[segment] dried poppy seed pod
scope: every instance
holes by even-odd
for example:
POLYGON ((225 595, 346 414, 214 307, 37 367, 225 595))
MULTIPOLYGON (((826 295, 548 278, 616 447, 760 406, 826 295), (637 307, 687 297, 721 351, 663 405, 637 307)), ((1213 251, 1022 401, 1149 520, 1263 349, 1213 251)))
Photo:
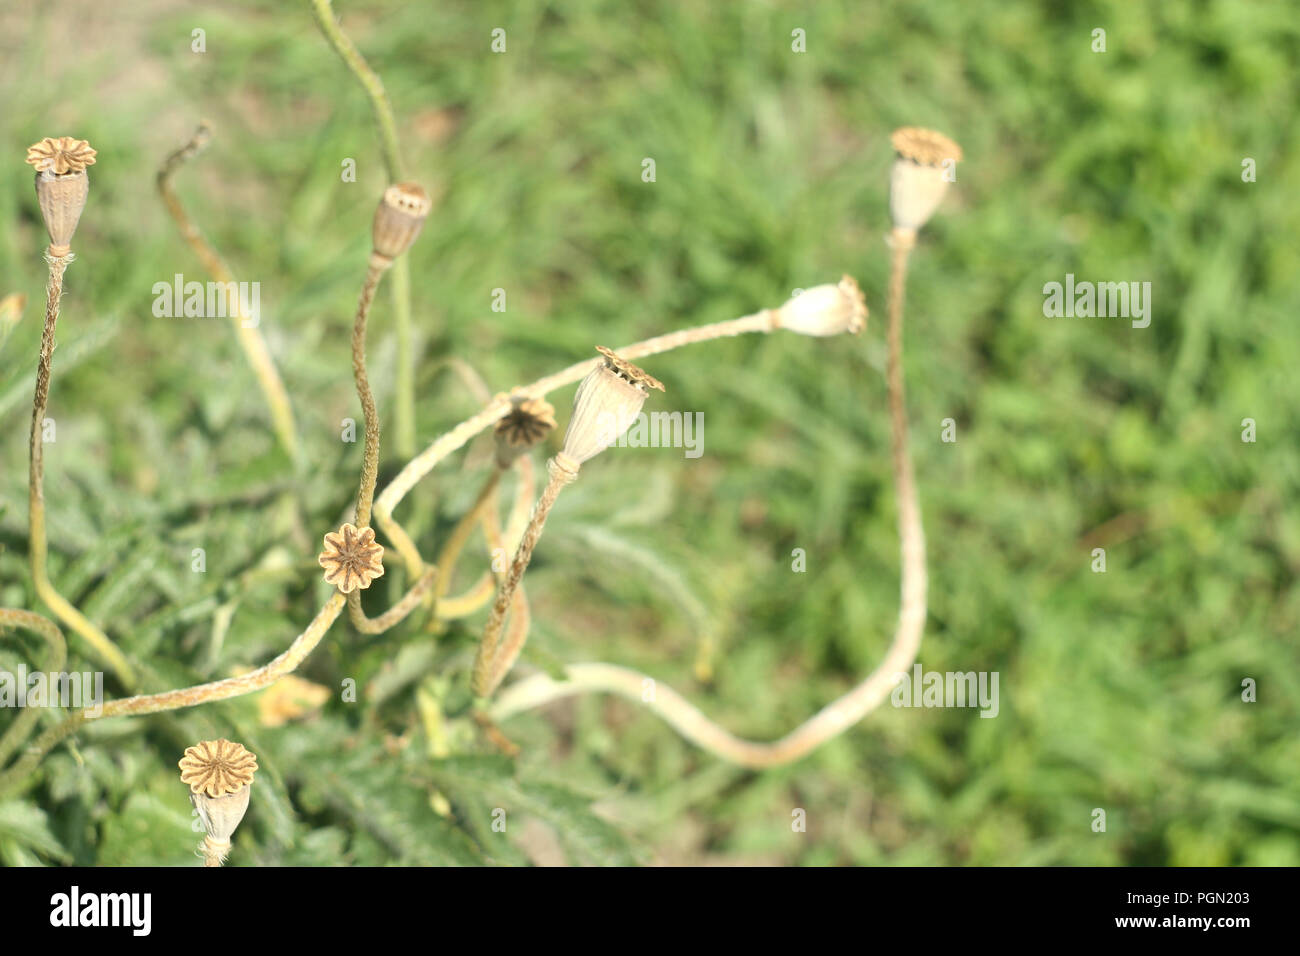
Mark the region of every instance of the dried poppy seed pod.
POLYGON ((509 468, 519 456, 538 444, 556 427, 554 408, 542 398, 530 397, 525 391, 510 394, 512 409, 495 425, 494 434, 496 446, 495 463, 503 470, 509 468))
POLYGON ((344 523, 337 532, 327 533, 324 537, 324 549, 318 556, 318 563, 325 571, 324 578, 327 583, 334 584, 343 594, 349 594, 355 590, 368 588, 374 579, 385 574, 382 562, 384 548, 376 542, 374 528, 367 526, 359 529, 350 523, 344 523))
POLYGON ((388 186, 376 210, 372 227, 373 254, 385 265, 408 250, 418 236, 431 209, 432 202, 426 191, 417 184, 406 182, 388 186))
POLYGON ((665 390, 659 381, 605 347, 599 345, 597 349, 605 359, 581 381, 575 395, 573 412, 565 436, 563 449, 554 459, 559 467, 576 473, 578 467, 616 441, 630 426, 644 405, 649 389, 665 390))
POLYGON ((868 313, 864 295, 854 279, 846 274, 837 285, 825 284, 804 291, 786 302, 776 313, 775 323, 777 327, 801 334, 815 336, 830 336, 844 333, 857 334, 863 330, 868 313))
POLYGON ((28 148, 26 161, 37 170, 35 185, 41 211, 51 242, 47 253, 53 257, 64 257, 70 254, 70 245, 88 196, 87 166, 94 164, 96 152, 86 141, 66 137, 46 138, 28 148))
POLYGON ((248 808, 254 774, 258 768, 256 757, 241 745, 223 738, 215 741, 204 741, 187 749, 179 764, 182 782, 190 786, 190 797, 206 833, 202 846, 206 866, 219 866, 228 854, 232 835, 242 820, 248 808))
POLYGON ((917 127, 907 127, 896 130, 890 138, 897 154, 891 173, 890 207, 893 224, 896 230, 914 233, 930 219, 946 192, 951 178, 950 170, 962 159, 962 150, 954 141, 935 131, 917 127))

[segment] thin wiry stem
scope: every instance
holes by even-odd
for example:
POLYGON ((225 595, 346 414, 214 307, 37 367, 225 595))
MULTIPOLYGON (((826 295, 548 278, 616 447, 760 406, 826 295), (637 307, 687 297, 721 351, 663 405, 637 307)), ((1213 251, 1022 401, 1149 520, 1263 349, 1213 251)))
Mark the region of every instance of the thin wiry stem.
POLYGON ((630 669, 602 663, 573 664, 566 668, 566 680, 558 683, 545 675, 534 675, 507 688, 489 709, 490 716, 499 723, 522 711, 579 693, 610 692, 646 706, 691 742, 722 759, 750 768, 765 768, 793 762, 857 723, 887 698, 899 673, 906 673, 918 654, 925 622, 927 578, 923 529, 908 442, 902 358, 902 327, 906 269, 915 234, 891 234, 888 382, 891 425, 891 452, 897 501, 901 573, 899 614, 894 636, 885 658, 867 678, 784 737, 774 742, 750 742, 723 729, 672 689, 630 669))
MULTIPOLYGON (((50 646, 50 654, 44 668, 44 673, 55 674, 62 672, 66 659, 66 644, 62 632, 53 622, 41 615, 21 609, 0 608, 0 625, 9 625, 26 629, 39 634, 50 646)), ((40 713, 36 706, 24 707, 0 739, 0 768, 4 765, 15 750, 23 743, 40 713)))
POLYGON ((352 336, 352 363, 357 392, 363 409, 365 423, 363 465, 355 514, 355 524, 359 529, 370 525, 373 496, 378 473, 380 430, 377 408, 369 385, 366 367, 365 346, 367 319, 379 281, 387 267, 386 262, 377 256, 372 256, 361 291, 352 336))
POLYGON ((147 714, 184 708, 204 703, 245 695, 269 686, 296 669, 318 644, 340 614, 345 604, 345 595, 335 591, 310 624, 293 642, 287 650, 262 667, 238 676, 185 688, 115 700, 104 703, 100 716, 84 715, 90 719, 147 714))
MULTIPOLYGON (((393 111, 379 75, 371 69, 365 59, 338 23, 329 0, 310 0, 315 19, 324 36, 365 91, 380 133, 381 155, 390 184, 404 179, 404 170, 399 148, 393 111)), ((414 373, 415 351, 412 345, 409 268, 404 256, 393 264, 391 284, 398 351, 395 385, 396 400, 394 416, 397 453, 403 458, 410 458, 415 452, 416 440, 414 389, 414 373)))
MULTIPOLYGON (((226 296, 233 309, 230 316, 240 345, 254 373, 271 413, 272 423, 279 442, 291 458, 297 459, 299 450, 291 401, 261 333, 257 327, 247 324, 241 296, 233 294, 226 296)), ((171 176, 181 164, 199 154, 210 143, 211 133, 206 123, 201 123, 189 142, 166 158, 157 173, 156 184, 165 206, 178 227, 183 238, 213 277, 230 291, 237 283, 222 258, 206 240, 188 215, 171 185, 171 176)))
POLYGON ((491 693, 493 665, 503 623, 543 530, 548 516, 563 488, 576 478, 576 472, 560 467, 553 458, 549 463, 550 479, 537 503, 505 579, 498 591, 480 642, 473 669, 472 689, 477 697, 486 697, 491 693))
POLYGON ((434 584, 438 576, 438 569, 430 566, 400 600, 389 610, 374 618, 367 617, 360 604, 361 594, 360 590, 354 590, 348 596, 349 618, 358 631, 368 634, 380 634, 395 626, 403 620, 418 606, 434 584))
POLYGON ((67 267, 74 257, 69 254, 61 257, 45 256, 49 267, 45 321, 41 343, 30 436, 29 502, 30 556, 34 586, 37 594, 61 621, 85 639, 112 670, 125 688, 132 689, 135 681, 134 672, 123 653, 105 633, 91 622, 56 590, 48 578, 47 567, 48 548, 46 535, 43 487, 43 424, 48 403, 56 329, 63 287, 63 277, 67 267))

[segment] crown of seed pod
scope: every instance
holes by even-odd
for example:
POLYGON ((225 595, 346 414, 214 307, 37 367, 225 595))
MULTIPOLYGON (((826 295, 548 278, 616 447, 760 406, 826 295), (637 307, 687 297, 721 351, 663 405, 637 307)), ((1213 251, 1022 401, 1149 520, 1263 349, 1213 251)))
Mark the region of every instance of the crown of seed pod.
POLYGON ((433 204, 424 188, 414 183, 404 182, 389 186, 385 191, 376 210, 372 226, 372 239, 374 254, 384 260, 391 261, 408 250, 418 236, 433 204))
POLYGON ((577 468, 616 441, 629 427, 643 406, 650 389, 666 390, 658 380, 604 346, 596 346, 604 359, 580 383, 575 395, 573 412, 564 439, 563 450, 554 458, 561 467, 576 473, 577 468))
POLYGON ((376 542, 374 528, 367 526, 360 529, 349 523, 344 523, 337 532, 327 533, 324 537, 324 550, 318 556, 318 564, 325 569, 324 577, 327 583, 335 584, 342 593, 348 594, 355 590, 368 588, 374 579, 385 574, 382 562, 384 548, 376 542))
POLYGON ((553 406, 541 398, 532 397, 522 391, 510 395, 512 409, 495 425, 494 434, 496 445, 496 462, 501 469, 507 468, 521 455, 541 442, 557 426, 553 406))
POLYGON ((898 155, 891 170, 890 206, 892 221, 896 229, 913 233, 926 223, 933 214, 949 186, 951 166, 962 159, 962 150, 957 143, 937 131, 916 127, 906 127, 895 130, 890 139, 898 155))
POLYGON ((26 159, 37 171, 35 185, 41 212, 51 241, 48 251, 50 256, 61 257, 70 254, 70 245, 88 196, 88 179, 86 168, 95 162, 96 151, 86 141, 64 136, 56 138, 47 137, 29 147, 26 159))
POLYGON ((778 327, 801 334, 815 336, 830 336, 844 333, 857 334, 863 330, 868 313, 864 295, 855 280, 845 274, 838 284, 825 284, 808 289, 786 302, 776 313, 775 323, 778 327))
POLYGON ((220 865, 229 849, 231 837, 247 812, 254 775, 258 767, 256 756, 239 744, 222 738, 214 741, 204 741, 188 748, 179 762, 181 781, 189 786, 191 801, 205 830, 204 852, 209 865, 220 865))

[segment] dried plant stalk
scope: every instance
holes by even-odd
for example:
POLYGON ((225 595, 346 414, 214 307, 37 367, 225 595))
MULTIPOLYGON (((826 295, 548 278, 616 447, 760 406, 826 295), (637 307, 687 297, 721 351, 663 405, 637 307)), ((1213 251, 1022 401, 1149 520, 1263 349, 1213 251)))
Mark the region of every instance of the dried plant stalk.
POLYGON ((365 346, 367 319, 378 284, 387 267, 372 257, 368 266, 357 309, 352 338, 352 364, 356 388, 363 409, 365 433, 364 438, 363 466, 355 513, 355 524, 359 527, 369 527, 379 461, 380 428, 377 409, 369 384, 366 367, 365 346))
MULTIPOLYGON (((365 91, 380 133, 381 156, 390 182, 400 182, 405 175, 398 145, 394 116, 380 77, 371 69, 362 55, 340 26, 332 9, 331 0, 310 0, 313 14, 323 35, 365 91)), ((414 387, 414 370, 415 354, 412 341, 409 266, 405 258, 396 259, 392 268, 391 284, 397 345, 397 371, 395 379, 395 403, 394 418, 395 446, 399 457, 408 458, 415 454, 416 438, 414 387)))
POLYGON ((577 477, 577 471, 557 466, 553 458, 550 464, 550 478, 538 502, 503 583, 499 589, 482 636, 473 668, 472 689, 477 697, 486 697, 491 693, 492 669, 504 620, 543 530, 548 516, 563 488, 577 477))
MULTIPOLYGON (((246 325, 241 298, 236 295, 231 297, 236 309, 231 316, 237 338, 271 413, 272 424, 280 444, 291 458, 297 459, 299 451, 291 402, 262 334, 257 327, 246 325)), ((235 285, 235 279, 218 253, 206 240, 186 212, 171 184, 171 178, 177 168, 203 151, 210 142, 211 132, 206 123, 201 123, 190 141, 166 158, 156 174, 156 184, 163 202, 185 241, 216 281, 229 285, 235 285)))
POLYGON ((110 701, 103 705, 102 714, 94 719, 169 711, 244 695, 265 688, 296 669, 318 644, 340 614, 346 601, 345 594, 335 591, 307 628, 297 637, 286 651, 261 667, 242 675, 186 688, 110 701))
POLYGON ((48 547, 46 534, 43 486, 43 423, 48 403, 56 329, 63 287, 63 275, 74 256, 70 253, 63 256, 45 256, 49 269, 45 322, 41 342, 30 436, 29 496, 30 556, 34 586, 37 594, 61 621, 86 640, 128 690, 135 686, 134 672, 125 656, 113 641, 60 594, 49 580, 47 570, 48 547))

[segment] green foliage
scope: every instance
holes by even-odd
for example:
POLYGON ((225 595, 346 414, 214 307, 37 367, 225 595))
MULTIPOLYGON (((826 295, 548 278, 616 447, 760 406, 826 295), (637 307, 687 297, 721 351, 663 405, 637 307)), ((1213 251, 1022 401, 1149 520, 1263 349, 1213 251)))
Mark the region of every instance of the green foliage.
MULTIPOLYGON (((457 354, 501 391, 614 345, 779 304, 795 289, 855 274, 873 312, 858 340, 751 337, 680 350, 644 363, 669 389, 651 408, 704 413, 704 456, 633 448, 603 454, 559 501, 526 582, 535 625, 524 665, 599 659, 639 668, 678 689, 732 731, 777 738, 876 666, 894 625, 899 575, 883 373, 889 130, 904 123, 936 126, 964 145, 958 180, 911 260, 905 366, 931 577, 924 669, 1001 673, 1001 712, 883 708, 797 765, 755 775, 717 764, 632 703, 588 697, 515 717, 503 728, 522 756, 496 758, 467 717, 466 673, 483 613, 433 639, 418 616, 377 639, 339 622, 298 675, 331 689, 321 713, 264 727, 254 698, 84 729, 0 805, 0 860, 7 864, 189 864, 198 838, 175 766, 185 746, 212 735, 242 740, 263 764, 230 864, 516 864, 557 857, 570 863, 701 862, 904 864, 1300 864, 1300 590, 1299 432, 1300 166, 1293 116, 1300 26, 1284 4, 940 0, 802 5, 580 2, 336 2, 344 26, 386 82, 410 176, 441 195, 411 259, 421 443, 477 407, 438 361, 457 354), (1153 323, 1043 317, 1042 286, 1069 273, 1090 281, 1152 281, 1153 323), (415 698, 426 691, 443 707, 445 741, 432 741, 415 698), (712 683, 695 672, 703 640, 712 642, 712 683), (496 26, 507 29, 508 53, 487 52, 496 26), (1092 547, 1106 548, 1107 573, 1090 571, 1092 547), (1258 703, 1241 703, 1242 679, 1258 681, 1258 703), (508 312, 491 312, 492 289, 507 289, 508 312), (808 53, 790 52, 793 28, 806 30, 808 53), (952 417, 959 441, 940 442, 940 421, 952 417), (1107 29, 1107 53, 1090 51, 1095 27, 1107 29), (1242 419, 1257 421, 1258 442, 1241 442, 1242 419), (1243 158, 1257 160, 1258 182, 1241 181, 1243 158), (807 551, 807 573, 791 572, 792 549, 807 551), (793 809, 807 810, 807 833, 791 832, 793 809), (1089 828, 1096 807, 1108 811, 1105 835, 1089 828)), ((149 691, 220 677, 282 652, 327 594, 313 557, 354 494, 361 447, 339 442, 340 420, 360 417, 348 369, 348 334, 383 172, 365 97, 316 32, 306 5, 243 0, 116 20, 85 60, 49 67, 62 24, 34 6, 30 26, 1 39, 0 294, 26 292, 29 305, 0 354, 0 605, 38 608, 26 566, 26 433, 45 279, 25 145, 66 131, 100 150, 67 284, 50 409, 59 433, 46 458, 52 580, 140 662, 149 691), (206 116, 215 126, 214 147, 175 179, 182 200, 239 279, 262 282, 263 331, 294 401, 305 464, 284 459, 228 322, 152 316, 152 283, 204 277, 153 193, 153 170, 206 116), (207 30, 207 54, 189 52, 195 24, 207 30), (357 160, 358 183, 340 181, 343 159, 357 160), (192 548, 205 549, 207 572, 190 571, 192 548)), ((487 454, 478 443, 431 474, 398 514, 431 556, 476 488, 487 454)), ((386 295, 371 318, 371 375, 389 417, 395 349, 386 295)), ((394 565, 365 596, 371 614, 392 605, 407 582, 394 565)), ((455 591, 488 566, 479 537, 468 548, 455 591)), ((83 642, 70 635, 71 668, 91 669, 83 642)), ((28 645, 1 633, 6 662, 28 645)), ((571 390, 553 396, 563 426, 571 390)), ((379 486, 403 463, 386 456, 379 486)))

